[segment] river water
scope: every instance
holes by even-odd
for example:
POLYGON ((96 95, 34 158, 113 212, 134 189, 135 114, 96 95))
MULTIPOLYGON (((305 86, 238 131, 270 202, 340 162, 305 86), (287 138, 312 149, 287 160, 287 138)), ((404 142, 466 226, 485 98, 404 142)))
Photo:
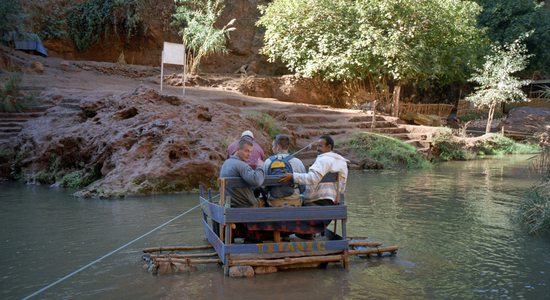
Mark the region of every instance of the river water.
MULTIPOLYGON (((300 298, 341 299, 547 299, 550 292, 550 236, 528 236, 514 221, 515 212, 523 194, 535 181, 529 174, 528 156, 511 156, 498 159, 443 163, 429 170, 404 172, 390 171, 352 171, 348 184, 349 235, 361 236, 401 247, 396 257, 352 258, 349 270, 344 270, 338 264, 330 265, 327 270, 315 269, 288 271, 246 279, 226 278, 218 265, 200 266, 197 272, 155 277, 142 269, 141 250, 146 247, 177 245, 197 245, 203 242, 198 209, 39 294, 34 299, 258 299, 296 299, 300 298)), ((129 198, 122 200, 93 200, 72 198, 69 191, 2 182, 0 186, 0 242, 0 299, 20 299, 97 259, 196 205, 197 194, 129 198)))

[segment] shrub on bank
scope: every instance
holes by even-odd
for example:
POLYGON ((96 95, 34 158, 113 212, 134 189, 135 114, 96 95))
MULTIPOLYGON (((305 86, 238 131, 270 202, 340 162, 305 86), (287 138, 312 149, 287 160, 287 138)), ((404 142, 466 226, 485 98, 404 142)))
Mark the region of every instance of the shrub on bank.
POLYGON ((550 182, 545 182, 530 189, 519 208, 520 214, 520 218, 530 234, 534 234, 546 232, 550 232, 550 182))
POLYGON ((353 135, 350 140, 346 141, 344 144, 357 152, 361 159, 371 158, 372 159, 383 164, 384 168, 418 169, 427 168, 431 166, 431 165, 421 154, 417 152, 416 148, 397 139, 374 133, 359 133, 353 135))
POLYGON ((546 147, 538 157, 533 161, 532 170, 541 178, 541 182, 537 185, 529 189, 519 208, 519 218, 531 234, 546 232, 550 232, 550 148, 546 147))
POLYGON ((268 134, 269 136, 274 137, 281 132, 281 127, 279 123, 275 118, 268 114, 255 111, 248 113, 247 118, 256 123, 260 128, 262 130, 268 134))
POLYGON ((480 137, 470 138, 462 138, 454 136, 449 128, 448 130, 443 130, 433 138, 433 153, 436 160, 444 161, 457 160, 469 160, 488 155, 523 154, 539 153, 540 149, 539 145, 519 143, 500 134, 488 134, 480 137))

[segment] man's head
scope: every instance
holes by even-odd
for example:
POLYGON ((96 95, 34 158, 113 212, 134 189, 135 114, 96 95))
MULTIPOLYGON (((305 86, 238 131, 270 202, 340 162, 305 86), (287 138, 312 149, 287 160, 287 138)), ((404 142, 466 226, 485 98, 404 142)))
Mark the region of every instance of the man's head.
POLYGON ((332 151, 334 147, 334 143, 333 139, 329 136, 328 135, 324 135, 319 138, 317 146, 317 152, 320 154, 332 151))
POLYGON ((247 137, 251 139, 254 139, 254 135, 253 134, 250 130, 245 130, 247 131, 243 131, 241 135, 241 138, 247 137))
POLYGON ((251 154, 253 146, 253 144, 250 138, 249 137, 245 137, 240 140, 238 145, 238 149, 235 154, 243 161, 247 161, 251 154))
POLYGON ((284 153, 288 153, 289 146, 290 144, 290 140, 289 136, 282 134, 278 134, 273 141, 272 146, 273 153, 278 153, 282 152, 284 153))

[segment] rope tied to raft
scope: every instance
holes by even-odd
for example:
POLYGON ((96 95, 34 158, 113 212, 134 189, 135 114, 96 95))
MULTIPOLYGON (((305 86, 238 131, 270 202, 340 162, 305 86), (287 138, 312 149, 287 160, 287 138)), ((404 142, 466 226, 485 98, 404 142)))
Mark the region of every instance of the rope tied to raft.
POLYGON ((165 226, 185 215, 197 208, 201 206, 198 204, 177 216, 169 220, 146 233, 125 244, 110 252, 80 268, 76 270, 71 273, 66 275, 52 283, 30 294, 22 299, 25 300, 29 299, 45 291, 63 281, 73 276, 95 264, 106 258, 123 249, 137 241, 160 229, 165 226))

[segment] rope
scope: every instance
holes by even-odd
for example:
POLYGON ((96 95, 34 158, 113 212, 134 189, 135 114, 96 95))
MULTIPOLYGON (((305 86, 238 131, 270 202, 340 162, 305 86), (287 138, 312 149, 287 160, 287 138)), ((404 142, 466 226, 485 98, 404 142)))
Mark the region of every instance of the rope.
POLYGON ((69 274, 42 288, 27 296, 22 299, 25 300, 29 299, 41 293, 50 288, 67 279, 86 269, 91 266, 104 259, 135 242, 150 234, 172 222, 177 219, 185 215, 200 206, 200 203, 192 208, 162 224, 153 229, 148 232, 116 249, 101 257, 84 266, 69 274))

